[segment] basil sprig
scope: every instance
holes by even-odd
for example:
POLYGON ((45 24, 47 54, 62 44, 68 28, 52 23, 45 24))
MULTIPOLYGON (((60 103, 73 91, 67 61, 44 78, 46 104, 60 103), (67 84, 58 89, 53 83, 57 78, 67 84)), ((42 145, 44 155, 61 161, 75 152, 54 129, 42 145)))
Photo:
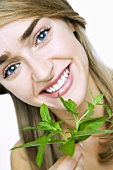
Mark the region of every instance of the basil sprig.
POLYGON ((100 102, 103 98, 103 94, 98 95, 94 98, 91 92, 90 90, 90 92, 92 99, 92 103, 88 102, 87 101, 88 107, 84 112, 83 116, 79 119, 78 116, 79 114, 77 110, 77 104, 73 101, 71 99, 65 100, 60 96, 59 97, 61 101, 65 107, 67 111, 67 112, 71 112, 73 115, 73 120, 75 123, 75 127, 74 129, 68 128, 66 133, 70 133, 70 137, 66 137, 65 133, 62 132, 61 125, 65 120, 57 122, 52 119, 51 119, 49 111, 46 105, 44 104, 43 103, 40 109, 40 113, 42 121, 38 123, 36 127, 27 126, 22 130, 35 130, 42 131, 42 135, 37 139, 31 142, 26 143, 17 147, 12 148, 11 150, 13 150, 19 148, 27 147, 38 146, 38 150, 36 160, 36 162, 39 168, 41 167, 43 160, 44 151, 47 144, 53 144, 60 143, 60 146, 57 148, 60 150, 65 154, 71 156, 73 156, 75 149, 75 143, 85 140, 91 136, 93 134, 102 134, 113 133, 113 130, 100 130, 100 128, 106 121, 110 121, 107 118, 112 116, 112 112, 108 106, 104 104, 100 104, 100 102), (94 114, 94 108, 98 105, 103 106, 106 110, 109 116, 105 116, 94 118, 90 117, 94 114), (58 139, 53 136, 56 134, 62 135, 62 139, 58 139))

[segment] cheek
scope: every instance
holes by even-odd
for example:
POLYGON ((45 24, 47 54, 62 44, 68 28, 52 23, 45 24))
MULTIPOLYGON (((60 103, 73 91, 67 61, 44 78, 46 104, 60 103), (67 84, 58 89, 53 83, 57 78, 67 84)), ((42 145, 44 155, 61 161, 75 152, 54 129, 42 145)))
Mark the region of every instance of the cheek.
POLYGON ((75 38, 73 33, 65 28, 63 30, 60 28, 57 29, 59 30, 55 30, 53 34, 53 36, 51 40, 46 47, 46 50, 48 50, 50 55, 57 55, 55 56, 61 58, 63 53, 64 54, 66 58, 67 56, 69 57, 68 53, 69 55, 73 50, 73 45, 75 45, 75 39, 77 38, 75 38))
POLYGON ((29 92, 25 89, 24 89, 19 90, 18 88, 18 92, 13 91, 12 93, 19 99, 24 102, 28 104, 32 104, 31 103, 33 96, 30 92, 30 89, 29 92))
POLYGON ((7 89, 18 98, 21 100, 26 102, 31 99, 32 93, 33 91, 31 82, 29 78, 25 78, 27 79, 20 77, 19 77, 18 81, 17 79, 13 80, 12 81, 12 82, 5 83, 4 86, 6 89, 7 89))
POLYGON ((55 35, 49 45, 49 48, 47 48, 51 51, 49 52, 52 56, 56 55, 57 58, 77 58, 81 59, 81 61, 85 63, 87 59, 86 54, 82 46, 76 38, 74 34, 68 30, 64 32, 63 32, 59 30, 59 33, 55 34, 55 35))
POLYGON ((27 98, 28 94, 29 96, 30 89, 29 91, 29 86, 28 86, 25 88, 26 87, 21 85, 21 88, 17 87, 16 89, 10 89, 11 92, 16 96, 21 99, 22 98, 27 98))
POLYGON ((48 50, 49 48, 48 53, 52 56, 50 57, 62 59, 67 58, 71 58, 72 56, 71 52, 72 54, 73 51, 71 50, 73 50, 71 45, 72 44, 67 41, 62 40, 64 41, 62 41, 58 40, 60 41, 56 40, 55 40, 51 41, 51 43, 49 45, 49 46, 48 50))
POLYGON ((87 55, 83 47, 80 43, 75 37, 72 43, 71 42, 71 47, 69 46, 71 50, 71 54, 73 57, 73 59, 75 63, 76 64, 83 68, 84 68, 84 69, 86 72, 87 74, 89 66, 88 59, 87 55))

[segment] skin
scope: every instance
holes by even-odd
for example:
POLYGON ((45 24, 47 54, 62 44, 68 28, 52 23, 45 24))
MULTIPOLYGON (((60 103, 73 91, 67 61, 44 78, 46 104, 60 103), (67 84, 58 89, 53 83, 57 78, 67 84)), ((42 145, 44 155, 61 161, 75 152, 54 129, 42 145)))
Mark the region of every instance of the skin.
POLYGON ((87 87, 88 71, 88 63, 86 54, 83 48, 77 40, 74 35, 71 26, 67 25, 67 23, 63 21, 44 18, 42 18, 38 23, 35 28, 30 38, 23 42, 20 42, 20 38, 23 33, 27 29, 30 24, 32 20, 20 21, 13 22, 4 26, 4 27, 0 28, 0 39, 1 37, 0 46, 1 46, 0 53, 1 55, 7 52, 11 53, 9 61, 5 62, 0 68, 1 75, 7 65, 13 63, 21 63, 17 69, 15 69, 15 72, 6 79, 1 79, 1 84, 23 101, 32 105, 36 106, 40 106, 44 102, 50 108, 62 110, 62 105, 58 98, 58 97, 54 99, 50 97, 46 97, 45 95, 40 95, 40 91, 42 91, 49 82, 55 79, 58 74, 65 69, 70 64, 72 65, 73 79, 73 83, 69 90, 64 96, 67 100, 69 96, 76 101, 78 105, 82 102, 85 96, 87 87), (34 38, 40 30, 49 26, 51 29, 48 34, 46 39, 39 43, 37 39, 37 44, 34 43, 34 38), (25 84, 27 84, 27 89, 25 85, 25 84), (79 90, 79 95, 77 94, 79 90))
MULTIPOLYGON (((91 98, 88 89, 89 86, 92 91, 94 96, 100 93, 93 79, 89 73, 89 69, 87 56, 83 48, 74 35, 75 30, 72 24, 67 21, 57 19, 43 18, 39 20, 28 39, 21 41, 21 37, 25 31, 33 21, 32 19, 22 20, 12 22, 0 28, 0 55, 6 54, 10 55, 9 56, 8 60, 1 64, 0 69, 0 81, 3 86, 20 99, 25 102, 31 105, 40 107, 42 103, 46 104, 60 120, 68 118, 72 118, 72 114, 65 114, 65 110, 58 97, 54 98, 50 96, 49 97, 44 94, 40 94, 41 91, 45 89, 48 84, 55 79, 56 79, 57 75, 67 68, 68 65, 71 65, 71 69, 72 75, 71 79, 73 79, 71 86, 68 89, 62 96, 65 99, 71 98, 73 100, 77 103, 79 112, 81 117, 83 113, 87 106, 84 100, 91 101, 91 98), (46 29, 45 34, 45 38, 40 40, 39 36, 42 29, 46 29), (11 74, 10 70, 12 64, 15 68, 13 74, 11 74), (6 76, 6 72, 9 76, 6 78, 3 77, 6 76), (49 28, 49 31, 46 30, 49 28)), ((99 139, 92 137, 84 143, 84 149, 78 144, 74 155, 71 159, 67 156, 61 157, 49 170, 57 169, 58 170, 65 169, 65 170, 70 168, 70 170, 76 169, 77 170, 89 169, 89 162, 93 162, 93 167, 90 166, 91 170, 94 170, 94 164, 97 170, 100 170, 104 167, 97 162, 97 153, 99 152, 98 143, 99 139), (85 158, 85 163, 83 160, 83 154, 85 158)), ((74 122, 67 121, 61 125, 64 132, 65 132, 67 127, 75 127, 74 122)), ((95 109, 96 113, 95 116, 102 116, 104 112, 102 108, 98 107, 95 109)), ((16 161, 14 156, 19 154, 12 154, 12 160, 16 161)), ((18 167, 17 164, 12 163, 13 169, 15 169, 14 166, 18 167)), ((22 160, 20 155, 18 159, 22 160)))

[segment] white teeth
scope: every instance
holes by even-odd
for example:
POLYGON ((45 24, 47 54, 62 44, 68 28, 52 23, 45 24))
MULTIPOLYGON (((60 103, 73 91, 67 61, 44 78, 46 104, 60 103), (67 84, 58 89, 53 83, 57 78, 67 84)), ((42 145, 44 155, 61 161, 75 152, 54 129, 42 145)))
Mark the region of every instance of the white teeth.
POLYGON ((53 87, 55 90, 55 91, 59 89, 61 87, 57 84, 53 85, 53 87))
POLYGON ((67 67, 66 72, 67 73, 69 73, 69 69, 67 67))
POLYGON ((48 89, 46 89, 47 92, 52 93, 52 90, 48 89))
POLYGON ((57 82, 60 87, 62 87, 64 83, 64 81, 60 79, 59 78, 58 82, 57 82))
POLYGON ((62 75, 61 78, 61 80, 65 82, 66 79, 64 75, 62 75))
POLYGON ((67 79, 68 75, 65 71, 63 75, 64 75, 67 79))
POLYGON ((53 92, 56 90, 52 87, 48 88, 53 92))
POLYGON ((67 68, 63 73, 62 75, 56 84, 55 84, 51 87, 45 90, 47 91, 45 92, 52 93, 60 89, 65 83, 66 82, 69 75, 69 69, 67 68))

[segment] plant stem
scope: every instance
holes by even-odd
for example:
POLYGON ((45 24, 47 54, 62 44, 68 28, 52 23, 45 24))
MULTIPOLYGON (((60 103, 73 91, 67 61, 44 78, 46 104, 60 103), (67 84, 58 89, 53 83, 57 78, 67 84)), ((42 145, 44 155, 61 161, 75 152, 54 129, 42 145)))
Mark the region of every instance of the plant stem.
POLYGON ((92 99, 92 103, 94 99, 94 98, 92 93, 90 89, 89 87, 89 89, 90 95, 92 99))
POLYGON ((68 141, 65 135, 63 134, 65 133, 61 133, 61 134, 66 142, 68 141))
POLYGON ((87 110, 85 114, 79 119, 79 122, 88 114, 89 110, 87 110))
POLYGON ((76 129, 78 130, 79 125, 79 121, 77 116, 76 121, 76 129))

